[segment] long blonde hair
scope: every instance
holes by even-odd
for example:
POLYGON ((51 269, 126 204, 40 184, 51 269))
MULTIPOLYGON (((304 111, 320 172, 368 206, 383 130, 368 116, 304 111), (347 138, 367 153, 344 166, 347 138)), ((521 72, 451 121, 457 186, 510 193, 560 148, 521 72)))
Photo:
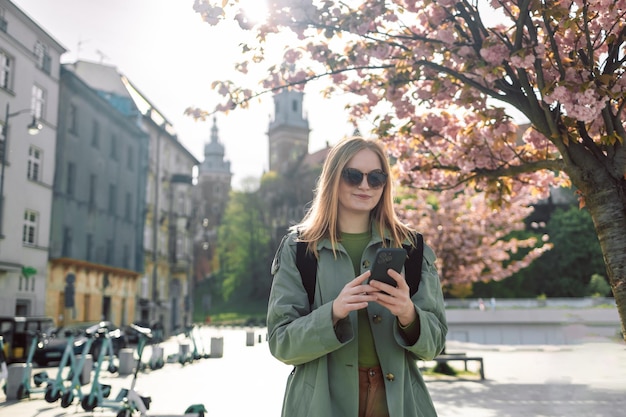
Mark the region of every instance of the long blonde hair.
MULTIPOLYGON (((359 137, 350 137, 342 140, 331 149, 325 161, 315 189, 315 196, 311 206, 300 223, 295 225, 289 229, 299 231, 299 240, 308 242, 307 250, 317 255, 317 243, 324 238, 329 238, 334 252, 336 250, 340 234, 338 227, 338 192, 342 171, 353 156, 362 150, 368 149, 376 153, 380 161, 383 172, 390 174, 390 167, 386 153, 380 144, 374 140, 370 140, 359 137)), ((411 230, 399 220, 394 210, 393 201, 393 187, 390 175, 388 175, 380 200, 371 212, 370 217, 381 236, 385 236, 384 232, 388 230, 391 241, 391 246, 399 247, 411 235, 411 230)), ((382 245, 386 245, 385 238, 382 245)))

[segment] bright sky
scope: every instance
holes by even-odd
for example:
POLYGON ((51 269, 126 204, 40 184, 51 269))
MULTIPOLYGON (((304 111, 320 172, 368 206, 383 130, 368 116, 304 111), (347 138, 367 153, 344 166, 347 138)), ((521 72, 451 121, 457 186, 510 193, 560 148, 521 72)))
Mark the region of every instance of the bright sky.
MULTIPOLYGON (((237 40, 224 29, 214 28, 203 22, 198 14, 193 11, 194 0, 11 0, 68 50, 62 58, 63 63, 85 60, 115 66, 167 117, 177 131, 179 139, 194 156, 202 162, 204 144, 209 140, 212 121, 197 122, 182 113, 189 105, 212 109, 217 102, 217 96, 210 89, 211 82, 220 79, 228 79, 234 76, 233 63, 238 60, 237 40)), ((240 189, 241 181, 247 177, 260 177, 268 167, 268 143, 266 133, 273 106, 269 95, 248 109, 217 115, 219 134, 234 175, 232 186, 240 189)), ((313 152, 323 148, 327 141, 332 144, 341 138, 352 133, 353 128, 345 122, 347 117, 340 100, 324 100, 312 88, 305 97, 304 105, 311 129, 309 150, 313 152)), ((266 0, 249 0, 250 5, 257 7, 266 0)))

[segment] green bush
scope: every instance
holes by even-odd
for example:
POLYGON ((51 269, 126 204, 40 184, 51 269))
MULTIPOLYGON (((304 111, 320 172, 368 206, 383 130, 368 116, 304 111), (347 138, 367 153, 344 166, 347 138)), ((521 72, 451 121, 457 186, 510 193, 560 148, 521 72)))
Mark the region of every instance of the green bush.
POLYGON ((610 286, 605 277, 599 274, 593 274, 589 283, 588 288, 588 294, 592 296, 598 297, 602 297, 611 296, 612 290, 610 286))

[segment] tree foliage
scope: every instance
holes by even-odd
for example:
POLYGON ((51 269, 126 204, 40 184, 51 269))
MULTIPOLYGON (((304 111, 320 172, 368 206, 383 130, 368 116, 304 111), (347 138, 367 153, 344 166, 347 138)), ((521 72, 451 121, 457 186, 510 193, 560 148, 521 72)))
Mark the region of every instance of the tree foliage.
POLYGON ((414 191, 401 198, 397 204, 398 212, 401 218, 419 230, 424 231, 439 260, 440 277, 444 287, 451 291, 452 287, 479 281, 499 281, 526 267, 552 247, 546 236, 519 239, 510 235, 525 228, 524 220, 533 210, 528 203, 529 198, 521 194, 514 197, 512 204, 500 209, 492 209, 483 192, 478 192, 470 188, 463 188, 456 191, 446 190, 438 192, 414 191), (520 251, 524 251, 523 256, 516 256, 520 251))
MULTIPOLYGON (((575 207, 567 209, 559 208, 554 212, 545 226, 545 233, 549 234, 553 248, 525 269, 516 273, 504 282, 491 284, 475 284, 473 294, 477 297, 491 297, 506 298, 514 296, 533 297, 543 294, 549 297, 580 297, 594 295, 601 286, 600 279, 596 277, 596 282, 590 286, 592 276, 597 275, 608 285, 603 277, 605 269, 601 251, 591 218, 588 212, 575 207)), ((611 288, 600 290, 603 296, 609 295, 611 288)), ((534 232, 521 232, 527 234, 534 232)))
POLYGON ((257 193, 245 192, 232 192, 222 222, 218 230, 218 254, 220 266, 218 276, 221 281, 221 291, 223 298, 227 300, 236 293, 245 298, 256 298, 265 296, 269 293, 268 264, 268 245, 270 238, 269 230, 263 220, 263 205, 257 193))
MULTIPOLYGON (((243 60, 235 67, 245 73, 254 65, 265 65, 267 72, 257 88, 226 80, 213 82, 213 86, 227 98, 216 110, 244 106, 256 95, 282 88, 302 88, 313 80, 326 77, 331 81, 323 94, 345 91, 356 95, 349 112, 354 120, 375 116, 373 132, 388 144, 390 152, 396 157, 405 186, 437 190, 456 189, 460 184, 486 194, 493 208, 513 204, 516 196, 523 194, 546 198, 550 185, 572 181, 592 217, 622 322, 626 322, 626 139, 623 117, 626 100, 625 58, 626 24, 626 0, 519 1, 387 0, 272 0, 266 21, 256 23, 239 8, 237 0, 223 0, 215 4, 208 0, 196 0, 194 7, 210 25, 234 19, 242 29, 255 34, 254 41, 242 45, 243 60), (531 126, 519 137, 518 127, 506 109, 516 108, 531 126), (268 52, 277 41, 286 45, 279 63, 268 52)), ((189 108, 190 113, 201 117, 207 112, 189 108)))

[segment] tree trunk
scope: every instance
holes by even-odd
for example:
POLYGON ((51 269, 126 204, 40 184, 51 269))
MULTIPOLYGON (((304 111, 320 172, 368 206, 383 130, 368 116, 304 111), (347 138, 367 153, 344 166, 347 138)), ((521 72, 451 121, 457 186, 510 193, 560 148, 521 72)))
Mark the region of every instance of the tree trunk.
POLYGON ((611 285, 621 321, 622 338, 626 341, 626 231, 626 208, 624 192, 626 179, 616 182, 612 180, 608 181, 596 182, 590 187, 587 183, 587 192, 583 191, 586 206, 589 210, 594 223, 606 266, 608 278, 611 285))

